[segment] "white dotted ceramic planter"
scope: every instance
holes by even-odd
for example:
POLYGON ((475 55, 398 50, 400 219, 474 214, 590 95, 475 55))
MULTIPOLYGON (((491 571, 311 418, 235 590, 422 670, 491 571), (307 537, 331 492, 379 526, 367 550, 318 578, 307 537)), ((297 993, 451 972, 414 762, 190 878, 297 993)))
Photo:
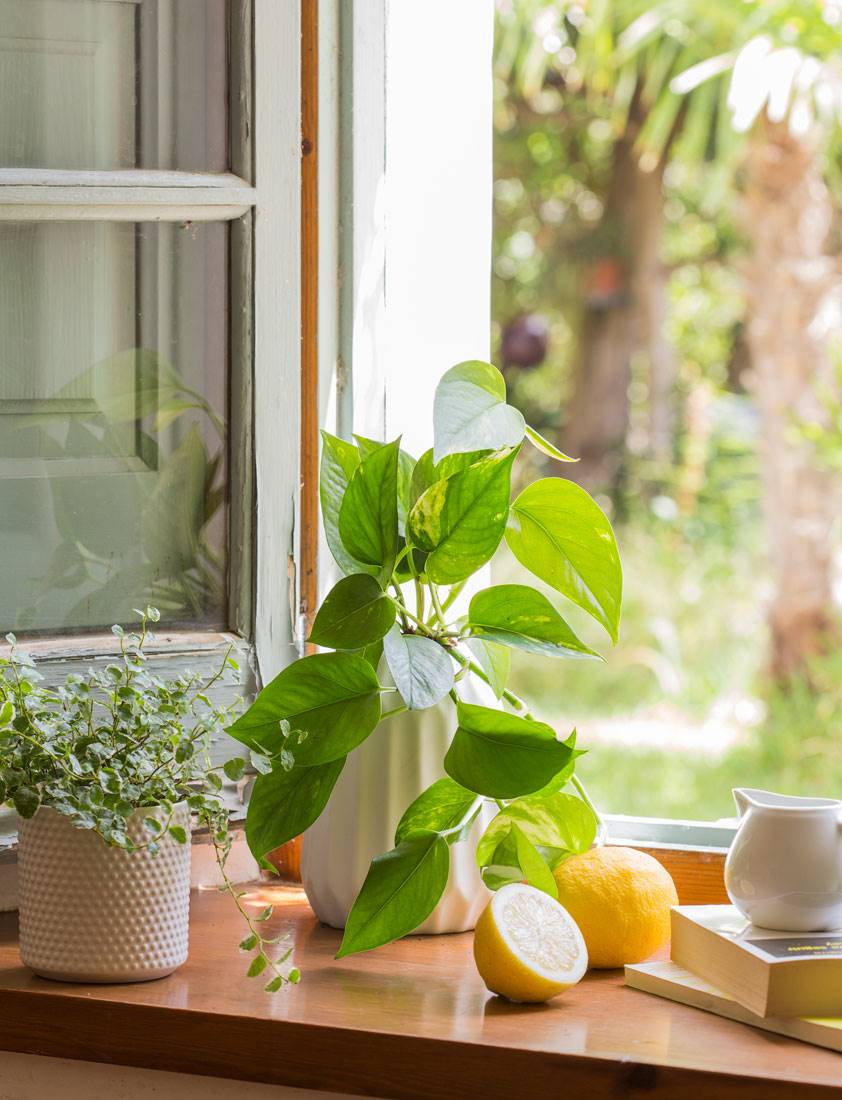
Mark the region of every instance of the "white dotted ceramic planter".
MULTIPOLYGON (((92 831, 75 828, 69 819, 43 806, 31 820, 21 822, 19 843, 20 903, 20 949, 23 962, 42 977, 65 981, 110 983, 152 980, 170 974, 187 959, 191 844, 179 844, 168 835, 160 837, 160 852, 153 856, 146 850, 130 852, 108 846, 92 831)), ((141 820, 150 810, 137 811, 128 821, 128 833, 138 844, 149 840, 149 834, 141 820)), ((175 808, 172 822, 189 830, 189 810, 184 803, 175 808)))
MULTIPOLYGON (((302 878, 307 897, 318 919, 332 927, 343 928, 353 903, 363 883, 372 859, 393 847, 395 830, 404 810, 424 789, 442 776, 442 762, 455 728, 453 707, 447 701, 428 710, 404 713, 385 722, 349 757, 325 811, 304 836, 302 847, 302 878)), ((497 809, 485 805, 466 840, 450 847, 450 876, 442 898, 428 919, 415 931, 422 933, 449 933, 472 930, 491 895, 483 883, 475 859, 476 843, 497 809)), ((493 695, 463 689, 463 697, 492 706, 496 701, 493 695)))

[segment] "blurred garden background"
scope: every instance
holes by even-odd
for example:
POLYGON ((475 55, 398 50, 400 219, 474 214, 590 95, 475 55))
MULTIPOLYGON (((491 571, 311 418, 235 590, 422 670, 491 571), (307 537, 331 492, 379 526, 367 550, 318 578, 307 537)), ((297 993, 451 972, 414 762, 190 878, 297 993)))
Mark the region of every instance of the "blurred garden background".
MULTIPOLYGON (((764 0, 496 0, 493 356, 506 374, 511 399, 536 427, 580 463, 529 472, 572 476, 594 493, 616 526, 626 574, 620 642, 605 662, 545 662, 522 653, 514 663, 513 687, 537 700, 543 716, 579 727, 583 776, 603 810, 616 813, 707 819, 733 815, 730 786, 751 785, 787 792, 842 797, 842 651, 838 623, 842 589, 842 546, 838 521, 842 472, 842 8, 832 2, 764 0)), ((582 636, 601 645, 584 620, 575 622, 582 636)), ((506 579, 506 558, 496 563, 497 579, 506 579)))

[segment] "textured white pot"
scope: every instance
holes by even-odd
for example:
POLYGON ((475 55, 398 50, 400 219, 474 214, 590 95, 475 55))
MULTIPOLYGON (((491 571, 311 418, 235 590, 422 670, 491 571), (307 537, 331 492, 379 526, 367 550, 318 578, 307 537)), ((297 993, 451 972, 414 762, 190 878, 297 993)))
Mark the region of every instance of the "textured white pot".
MULTIPOLYGON (((372 858, 393 848, 395 829, 405 809, 427 787, 443 775, 442 761, 455 729, 454 707, 447 701, 429 710, 404 713, 386 721, 349 757, 325 811, 303 837, 301 864, 302 878, 307 897, 318 919, 332 927, 343 928, 353 903, 363 883, 372 858)), ((450 874, 446 890, 430 917, 416 931, 420 933, 450 933, 472 929, 490 897, 475 862, 476 843, 497 809, 486 803, 475 822, 467 839, 450 847, 450 874)), ((494 696, 475 699, 494 706, 494 696)))
MULTIPOLYGON (((179 844, 167 835, 159 839, 159 854, 108 847, 94 832, 74 827, 68 818, 42 806, 31 820, 21 822, 19 839, 20 909, 20 949, 23 962, 42 977, 66 981, 106 983, 142 981, 165 977, 187 959, 191 844, 179 844)), ((140 844, 150 837, 141 820, 150 810, 141 810, 128 819, 128 834, 140 844)), ((175 808, 172 822, 190 830, 189 810, 183 802, 175 808)))

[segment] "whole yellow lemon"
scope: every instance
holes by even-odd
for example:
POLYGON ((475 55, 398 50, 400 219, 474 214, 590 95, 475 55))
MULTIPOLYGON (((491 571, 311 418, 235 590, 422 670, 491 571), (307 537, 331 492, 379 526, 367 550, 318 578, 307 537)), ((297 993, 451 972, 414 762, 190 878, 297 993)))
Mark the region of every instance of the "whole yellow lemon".
POLYGON ((565 860, 555 871, 560 903, 571 915, 580 929, 586 943, 590 967, 613 968, 645 960, 669 940, 670 932, 670 907, 679 903, 673 879, 662 865, 650 855, 631 848, 607 846, 593 849, 565 860))

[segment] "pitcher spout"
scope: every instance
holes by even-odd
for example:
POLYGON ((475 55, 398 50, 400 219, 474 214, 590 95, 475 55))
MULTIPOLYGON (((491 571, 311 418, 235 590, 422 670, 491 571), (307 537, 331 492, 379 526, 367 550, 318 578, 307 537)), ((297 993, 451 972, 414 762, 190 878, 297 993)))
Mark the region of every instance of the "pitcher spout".
POLYGON ((732 793, 736 806, 739 818, 742 818, 748 810, 753 805, 753 801, 749 795, 747 789, 741 788, 733 788, 732 793))
POLYGON ((803 797, 781 794, 749 788, 733 788, 732 793, 739 815, 742 819, 750 808, 767 813, 808 814, 812 815, 838 812, 842 806, 842 802, 836 799, 803 797))

